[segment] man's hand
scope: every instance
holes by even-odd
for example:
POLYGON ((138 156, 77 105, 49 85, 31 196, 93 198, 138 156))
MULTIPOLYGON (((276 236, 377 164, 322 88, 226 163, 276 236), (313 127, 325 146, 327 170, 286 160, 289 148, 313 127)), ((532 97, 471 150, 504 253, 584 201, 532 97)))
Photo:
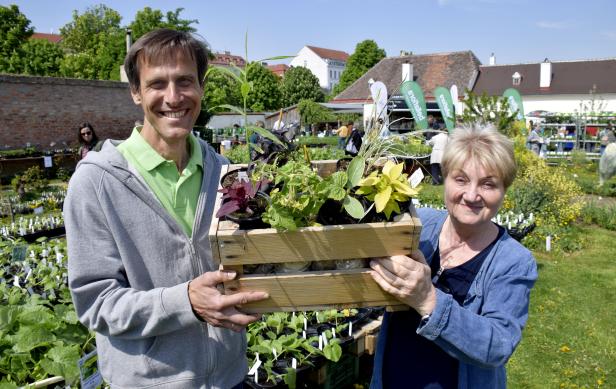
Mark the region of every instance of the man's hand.
POLYGON ((194 312, 205 321, 216 327, 222 327, 230 329, 236 332, 243 330, 248 324, 260 319, 261 315, 249 315, 241 312, 235 307, 251 302, 263 300, 269 297, 267 293, 263 292, 244 292, 231 295, 221 294, 216 286, 225 281, 229 281, 235 278, 236 272, 217 271, 205 273, 191 281, 188 286, 189 299, 194 312))
POLYGON ((436 293, 431 280, 431 271, 421 251, 415 250, 410 257, 400 255, 387 258, 375 259, 369 263, 372 269, 371 275, 376 282, 380 285, 383 290, 391 294, 402 302, 413 308, 422 316, 432 313, 436 303, 436 293))

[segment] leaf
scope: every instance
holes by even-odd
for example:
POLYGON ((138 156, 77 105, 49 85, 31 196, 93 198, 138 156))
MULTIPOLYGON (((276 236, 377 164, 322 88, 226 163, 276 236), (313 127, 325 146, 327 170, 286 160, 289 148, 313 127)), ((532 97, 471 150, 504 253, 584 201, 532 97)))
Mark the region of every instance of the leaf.
POLYGON ((342 354, 342 350, 338 342, 330 342, 324 347, 323 352, 324 356, 329 360, 334 362, 338 362, 342 354))
POLYGON ((391 186, 387 186, 384 190, 377 193, 374 200, 377 213, 378 212, 382 212, 390 198, 392 190, 391 186))
POLYGON ((284 377, 284 383, 288 385, 289 389, 295 389, 296 387, 296 380, 297 378, 296 373, 296 369, 295 369, 288 367, 286 369, 287 372, 284 377))
POLYGON ((398 179, 402 173, 404 167, 404 163, 400 163, 396 165, 395 165, 389 169, 389 173, 386 175, 393 181, 394 181, 398 179))
POLYGON ((244 99, 246 99, 251 89, 252 83, 244 82, 241 85, 240 90, 242 95, 244 99))
POLYGON ((0 306, 0 331, 10 330, 17 322, 16 318, 19 312, 19 307, 11 306, 0 306))
POLYGON ((348 180, 348 176, 346 172, 345 172, 339 171, 341 172, 336 172, 332 174, 329 178, 329 181, 334 185, 341 188, 344 188, 348 180))
POLYGON ((232 105, 226 104, 221 104, 210 108, 209 111, 215 111, 219 108, 223 108, 228 109, 238 114, 243 116, 244 115, 244 111, 240 108, 232 105))
POLYGON ((334 200, 339 201, 345 198, 346 194, 346 192, 343 188, 337 187, 331 187, 329 191, 328 196, 329 198, 334 200))
POLYGON ((388 159, 382 169, 382 173, 385 175, 390 176, 390 174, 395 165, 393 161, 389 160, 388 159))
POLYGON ((12 350, 17 353, 24 352, 29 352, 35 348, 47 345, 54 341, 55 337, 52 332, 47 329, 42 327, 22 325, 14 336, 12 336, 13 344, 12 350))
POLYGON ((374 190, 374 187, 372 186, 362 186, 356 190, 355 193, 355 194, 360 195, 367 195, 371 194, 374 190))
POLYGON ((408 183, 401 182, 396 180, 391 181, 391 185, 396 191, 404 194, 408 196, 415 196, 419 193, 411 187, 408 183))
POLYGON ((376 177, 372 177, 370 176, 359 181, 358 185, 362 187, 367 186, 372 187, 370 186, 375 186, 379 181, 380 183, 380 178, 376 177))
POLYGON ((72 345, 68 346, 64 345, 54 347, 47 352, 44 359, 39 362, 41 366, 49 375, 56 376, 63 376, 69 382, 76 380, 79 376, 78 364, 77 363, 80 357, 79 345, 72 345))
POLYGON ((351 196, 346 196, 343 203, 345 209, 348 214, 352 217, 356 219, 361 219, 364 215, 364 209, 360 201, 355 198, 351 196))
POLYGON ((359 185, 360 180, 363 175, 365 167, 365 160, 361 157, 356 157, 351 160, 347 170, 348 180, 347 184, 349 188, 352 188, 359 185))

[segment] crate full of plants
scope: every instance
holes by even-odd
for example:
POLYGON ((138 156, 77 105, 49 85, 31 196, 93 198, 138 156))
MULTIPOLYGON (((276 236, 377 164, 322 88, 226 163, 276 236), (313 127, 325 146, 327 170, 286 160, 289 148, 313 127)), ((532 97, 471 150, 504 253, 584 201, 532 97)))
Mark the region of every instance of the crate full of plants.
POLYGON ((221 185, 216 202, 216 213, 210 228, 210 239, 214 259, 224 269, 237 271, 238 277, 224 284, 226 294, 255 290, 268 292, 269 299, 244 306, 246 312, 298 311, 373 306, 399 306, 400 302, 380 288, 370 275, 369 262, 370 258, 409 254, 418 246, 421 224, 412 205, 411 198, 416 195, 403 172, 403 163, 357 157, 323 179, 303 158, 284 157, 267 163, 252 164, 247 168, 236 165, 222 166, 221 185))

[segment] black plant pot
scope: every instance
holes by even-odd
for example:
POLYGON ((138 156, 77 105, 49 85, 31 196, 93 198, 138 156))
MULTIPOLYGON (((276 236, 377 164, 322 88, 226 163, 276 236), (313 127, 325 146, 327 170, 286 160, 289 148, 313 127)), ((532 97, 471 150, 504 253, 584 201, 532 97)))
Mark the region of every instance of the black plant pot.
POLYGON ((336 164, 336 171, 346 171, 352 159, 351 157, 344 157, 340 159, 339 159, 336 164))
POLYGON ((239 172, 246 172, 248 175, 248 168, 246 167, 242 167, 238 169, 235 169, 226 173, 221 177, 220 182, 221 186, 224 188, 231 186, 237 179, 239 172))
POLYGON ((265 210, 269 202, 269 196, 262 192, 257 192, 255 198, 250 201, 250 208, 254 210, 253 214, 248 214, 240 212, 236 212, 226 215, 225 219, 229 220, 238 224, 240 230, 245 230, 269 228, 269 224, 263 222, 261 215, 265 210))
POLYGON ((536 226, 535 222, 531 224, 523 228, 516 228, 514 227, 510 229, 507 229, 508 234, 517 241, 519 242, 527 235, 531 232, 533 231, 536 226))
POLYGON ((63 226, 50 229, 37 231, 33 233, 26 234, 22 236, 18 235, 15 237, 22 237, 26 242, 31 243, 42 237, 53 238, 63 236, 66 234, 64 225, 63 226))
POLYGON ((285 386, 281 379, 278 378, 273 382, 266 381, 267 377, 267 373, 262 368, 258 368, 258 383, 255 382, 253 376, 246 376, 243 383, 248 387, 253 389, 272 388, 281 388, 285 387, 285 386))
POLYGON ((317 222, 323 225, 357 224, 358 221, 349 215, 344 208, 341 202, 329 199, 324 202, 319 211, 317 215, 317 222))

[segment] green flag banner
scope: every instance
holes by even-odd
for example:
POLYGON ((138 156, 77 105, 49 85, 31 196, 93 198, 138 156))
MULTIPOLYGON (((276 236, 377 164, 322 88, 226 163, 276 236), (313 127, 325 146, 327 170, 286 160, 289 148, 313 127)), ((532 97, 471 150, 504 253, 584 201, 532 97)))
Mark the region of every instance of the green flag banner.
POLYGON ((451 133, 455 125, 455 121, 452 98, 450 91, 446 88, 442 87, 437 87, 434 91, 434 96, 441 112, 443 118, 447 129, 451 133))
POLYGON ((510 111, 513 115, 517 110, 516 120, 524 120, 524 112, 522 99, 518 91, 514 88, 510 88, 505 90, 502 96, 508 99, 510 111))
POLYGON ((415 81, 406 81, 401 84, 400 90, 405 101, 414 118, 417 128, 423 130, 428 128, 425 98, 422 89, 415 81))

